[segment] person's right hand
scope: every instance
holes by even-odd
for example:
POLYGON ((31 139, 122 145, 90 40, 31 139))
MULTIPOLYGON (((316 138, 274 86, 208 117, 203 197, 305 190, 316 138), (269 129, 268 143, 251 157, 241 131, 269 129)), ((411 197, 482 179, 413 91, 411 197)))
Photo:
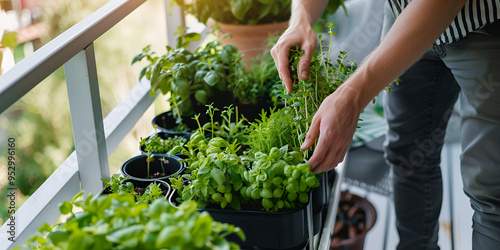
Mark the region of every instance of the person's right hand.
POLYGON ((303 80, 307 80, 309 76, 310 63, 316 47, 317 41, 316 35, 308 22, 298 22, 294 24, 290 24, 289 28, 285 32, 279 39, 275 46, 271 49, 271 54, 275 62, 280 78, 283 82, 289 94, 293 91, 293 84, 290 73, 289 62, 290 49, 295 47, 296 45, 300 45, 300 47, 304 52, 299 61, 298 68, 298 76, 303 80))

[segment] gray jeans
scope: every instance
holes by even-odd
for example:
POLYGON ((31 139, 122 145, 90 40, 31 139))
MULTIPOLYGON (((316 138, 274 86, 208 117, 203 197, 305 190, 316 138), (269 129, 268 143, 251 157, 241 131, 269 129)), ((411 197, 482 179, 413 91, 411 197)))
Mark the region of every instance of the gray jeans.
POLYGON ((440 166, 440 156, 446 128, 454 104, 459 96, 461 109, 461 170, 465 194, 469 197, 474 212, 473 221, 473 249, 500 249, 500 48, 499 21, 477 32, 472 33, 461 40, 449 45, 432 47, 410 68, 400 78, 400 85, 392 87, 392 91, 386 98, 384 109, 389 126, 385 150, 385 155, 394 172, 394 198, 397 227, 400 238, 398 249, 437 249, 438 221, 442 200, 442 180, 440 166))

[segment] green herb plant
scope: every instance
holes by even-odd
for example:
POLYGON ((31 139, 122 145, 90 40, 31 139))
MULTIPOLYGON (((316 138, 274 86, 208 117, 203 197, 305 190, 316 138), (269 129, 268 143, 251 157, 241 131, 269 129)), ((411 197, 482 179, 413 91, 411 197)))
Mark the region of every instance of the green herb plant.
POLYGON ((188 141, 187 139, 181 136, 175 136, 164 139, 159 136, 158 133, 152 135, 145 138, 140 138, 140 145, 143 151, 147 153, 160 154, 165 154, 172 155, 170 151, 176 147, 182 145, 188 141))
POLYGON ((242 197, 251 203, 260 203, 265 210, 270 211, 277 211, 284 208, 294 208, 299 205, 308 203, 308 194, 311 188, 318 187, 320 183, 318 179, 310 169, 309 165, 303 162, 300 154, 291 154, 288 150, 288 146, 280 148, 273 147, 268 155, 258 151, 251 159, 253 163, 251 169, 244 172, 245 186, 242 187, 240 193, 242 197))
POLYGON ((233 233, 244 240, 244 234, 239 227, 214 221, 207 212, 198 213, 195 202, 185 202, 177 208, 173 207, 164 199, 156 199, 150 204, 144 202, 136 203, 133 195, 126 193, 105 195, 93 198, 92 194, 81 200, 76 199, 82 195, 82 191, 70 202, 65 202, 60 207, 61 213, 70 215, 65 222, 52 226, 45 224, 40 227, 38 232, 28 240, 26 245, 14 249, 137 249, 239 249, 239 245, 228 241, 225 237, 233 233), (73 206, 81 208, 82 212, 73 213, 73 206))
MULTIPOLYGON (((301 153, 293 150, 289 152, 287 141, 292 138, 293 133, 289 131, 280 135, 282 120, 278 121, 273 120, 274 124, 261 127, 257 124, 263 124, 263 121, 251 125, 257 130, 268 130, 279 144, 287 144, 280 148, 275 147, 265 148, 270 145, 265 139, 244 135, 250 140, 258 140, 264 146, 260 147, 265 153, 253 148, 243 154, 238 153, 241 147, 237 139, 231 142, 219 136, 216 129, 222 129, 213 120, 217 110, 209 104, 207 113, 211 116, 212 121, 194 133, 182 151, 188 156, 186 161, 189 174, 170 178, 173 187, 179 194, 178 202, 193 200, 197 201, 199 207, 214 207, 239 209, 243 206, 251 206, 270 211, 277 211, 281 209, 289 209, 308 202, 307 194, 311 188, 319 186, 319 181, 304 161, 301 153), (210 138, 204 137, 205 131, 212 133, 215 137, 210 138)), ((228 124, 234 124, 228 114, 232 112, 231 106, 222 112, 228 124)), ((242 126, 246 128, 243 121, 238 121, 242 126)), ((290 120, 286 124, 293 123, 290 115, 290 120)), ((248 145, 259 145, 259 143, 251 143, 248 145)), ((267 118, 264 111, 263 120, 267 118)), ((279 110, 275 113, 283 112, 285 110, 279 110)), ((232 129, 225 128, 224 131, 232 129)))
POLYGON ((160 187, 160 183, 156 183, 152 182, 154 183, 150 183, 146 188, 143 194, 139 196, 136 196, 137 203, 138 202, 145 202, 150 203, 157 199, 161 197, 164 197, 164 193, 162 189, 160 187))
MULTIPOLYGON (((121 184, 123 181, 131 179, 129 178, 123 177, 121 174, 117 173, 118 174, 113 174, 111 177, 111 179, 101 178, 101 182, 102 180, 105 184, 104 189, 110 189, 108 190, 112 193, 117 193, 121 191, 131 191, 129 190, 131 189, 126 186, 121 184)), ((133 188, 132 186, 132 190, 133 192, 133 188)))
POLYGON ((104 178, 100 179, 106 184, 104 187, 105 190, 108 189, 110 193, 128 193, 136 196, 137 202, 151 202, 156 199, 164 196, 163 191, 160 187, 160 183, 151 182, 145 189, 142 195, 135 191, 135 185, 131 182, 124 182, 131 178, 126 178, 121 176, 121 174, 113 174, 110 180, 104 178))
POLYGON ((199 38, 199 34, 193 33, 186 34, 184 29, 179 28, 177 48, 166 47, 167 52, 161 56, 157 56, 151 51, 149 46, 145 47, 142 52, 133 59, 132 63, 138 62, 145 58, 149 63, 140 73, 140 79, 146 77, 151 83, 151 93, 154 97, 159 90, 163 95, 170 94, 169 102, 173 108, 175 117, 192 116, 197 107, 202 107, 210 102, 221 103, 216 97, 229 96, 242 103, 257 102, 249 98, 256 95, 251 95, 248 87, 251 83, 244 65, 241 61, 241 55, 234 45, 223 45, 217 40, 209 42, 205 46, 196 48, 194 52, 189 52, 185 47, 192 41, 199 38))
MULTIPOLYGON (((285 111, 282 111, 291 116, 293 121, 291 130, 297 140, 293 140, 289 145, 294 150, 298 149, 304 140, 314 115, 325 98, 332 93, 353 73, 356 68, 356 62, 351 62, 346 60, 346 51, 340 52, 336 62, 332 62, 329 57, 331 51, 333 36, 336 32, 333 32, 334 22, 328 22, 328 31, 330 43, 324 48, 321 34, 319 37, 319 52, 315 53, 311 61, 310 68, 310 75, 308 80, 304 81, 297 77, 297 71, 300 58, 304 52, 298 46, 290 51, 290 60, 291 74, 294 87, 292 94, 286 94, 285 89, 282 84, 276 84, 275 89, 277 96, 282 98, 285 111)), ((303 151, 303 157, 308 159, 310 151, 303 151)))

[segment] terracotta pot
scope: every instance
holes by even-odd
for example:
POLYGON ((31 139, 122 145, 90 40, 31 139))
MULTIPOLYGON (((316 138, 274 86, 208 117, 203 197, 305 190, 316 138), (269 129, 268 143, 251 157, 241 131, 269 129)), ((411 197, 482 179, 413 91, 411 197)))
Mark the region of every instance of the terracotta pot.
POLYGON ((365 199, 361 197, 344 191, 341 195, 339 207, 337 214, 337 218, 336 227, 339 220, 339 214, 343 204, 353 204, 351 208, 355 206, 360 208, 364 213, 365 219, 364 228, 358 233, 354 237, 350 237, 346 239, 339 240, 339 238, 335 239, 338 235, 334 234, 330 246, 330 250, 362 250, 364 247, 364 241, 366 234, 374 225, 376 221, 377 216, 376 211, 372 204, 365 199))
POLYGON ((237 46, 241 54, 244 54, 243 60, 248 61, 263 53, 266 48, 267 39, 269 38, 270 34, 274 36, 279 36, 285 31, 288 26, 288 21, 276 23, 255 25, 239 25, 218 23, 221 31, 218 36, 221 37, 228 33, 232 34, 232 37, 229 36, 221 41, 223 45, 230 44, 237 46))

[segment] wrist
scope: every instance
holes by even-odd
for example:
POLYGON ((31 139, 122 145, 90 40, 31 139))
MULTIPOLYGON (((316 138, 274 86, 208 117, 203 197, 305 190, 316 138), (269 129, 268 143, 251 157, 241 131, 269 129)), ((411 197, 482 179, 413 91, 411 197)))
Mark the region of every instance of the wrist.
POLYGON ((305 11, 302 9, 298 10, 293 10, 289 22, 289 26, 296 26, 307 25, 312 26, 313 24, 311 20, 311 16, 305 11))
POLYGON ((339 94, 345 97, 352 107, 360 113, 364 110, 364 109, 373 99, 380 91, 372 87, 375 87, 366 79, 371 79, 363 72, 356 72, 343 84, 338 88, 336 92, 340 91, 339 94))
POLYGON ((302 25, 307 24, 313 26, 322 13, 326 6, 329 0, 292 0, 291 15, 290 21, 290 25, 302 25))

